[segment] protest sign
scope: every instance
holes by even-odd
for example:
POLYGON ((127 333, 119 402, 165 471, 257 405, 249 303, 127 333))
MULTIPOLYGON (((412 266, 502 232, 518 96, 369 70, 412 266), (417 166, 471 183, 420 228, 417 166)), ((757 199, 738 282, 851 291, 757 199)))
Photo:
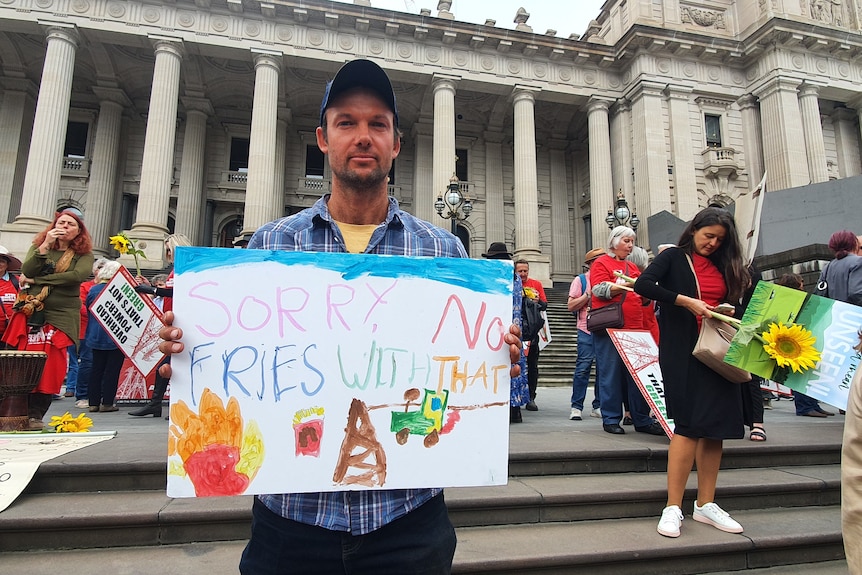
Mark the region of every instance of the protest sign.
MULTIPOLYGON (((125 357, 120 373, 116 398, 118 400, 128 400, 132 401, 151 400, 155 384, 156 370, 151 371, 149 375, 145 377, 129 359, 125 357)), ((165 393, 163 399, 169 399, 169 385, 168 389, 165 393)))
POLYGON ((673 420, 668 418, 667 410, 664 398, 664 385, 658 357, 658 347, 650 331, 642 330, 608 329, 607 332, 633 378, 639 390, 668 437, 672 439, 674 426, 673 420))
POLYGON ((0 512, 9 507, 28 485, 41 463, 75 450, 108 440, 115 436, 116 431, 100 432, 47 434, 42 433, 36 434, 23 433, 19 434, 0 434, 0 512))
POLYGON ((846 409, 849 386, 862 357, 853 347, 859 342, 858 332, 862 326, 862 308, 843 302, 808 294, 802 291, 761 281, 757 285, 742 320, 742 325, 733 340, 724 361, 841 409, 846 409))
POLYGON ((143 296, 134 291, 134 287, 137 283, 126 268, 121 267, 91 304, 90 309, 94 317, 102 326, 121 350, 132 362, 142 374, 149 375, 163 357, 158 348, 159 341, 158 332, 162 326, 161 313, 149 297, 143 296))
POLYGON ((505 484, 507 480, 510 360, 504 337, 512 320, 513 267, 509 261, 182 247, 176 253, 174 295, 175 325, 183 330, 184 352, 173 356, 168 492, 172 497, 505 484))

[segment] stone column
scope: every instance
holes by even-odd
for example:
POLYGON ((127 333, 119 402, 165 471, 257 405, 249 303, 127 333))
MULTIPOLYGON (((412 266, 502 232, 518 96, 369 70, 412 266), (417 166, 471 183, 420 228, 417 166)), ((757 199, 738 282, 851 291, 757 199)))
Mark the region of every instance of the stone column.
POLYGON ((540 281, 545 285, 550 286, 550 258, 541 254, 540 238, 538 223, 538 191, 536 141, 534 112, 536 88, 516 85, 513 92, 514 110, 514 178, 516 259, 523 258, 530 262, 530 276, 540 281))
POLYGON ((0 105, 0 225, 4 225, 17 215, 20 202, 33 119, 37 89, 34 83, 24 78, 7 78, 2 78, 3 96, 0 105))
MULTIPOLYGON (((631 104, 626 98, 618 99, 611 110, 610 129, 611 161, 613 181, 612 190, 622 190, 626 197, 632 197, 633 188, 632 183, 632 172, 633 168, 632 149, 631 104)), ((596 212, 592 214, 593 219, 597 217, 603 221, 605 214, 601 213, 602 205, 596 205, 596 212)), ((602 238, 602 245, 607 238, 602 238)))
POLYGON ((414 156, 413 197, 413 213, 419 218, 426 221, 440 223, 440 219, 435 212, 434 203, 437 197, 438 191, 433 189, 434 171, 433 167, 435 155, 433 141, 433 127, 429 123, 421 121, 413 124, 411 134, 413 139, 415 152, 414 156))
MULTIPOLYGON (((434 198, 445 192, 452 176, 455 171, 456 157, 455 130, 455 115, 454 100, 456 89, 457 78, 435 74, 432 82, 434 102, 433 133, 433 188, 434 198)), ((451 221, 442 219, 435 214, 433 222, 446 229, 451 229, 451 221)))
MULTIPOLYGON (((677 215, 686 221, 698 212, 697 184, 695 170, 694 156, 692 152, 692 133, 690 117, 690 100, 692 89, 688 87, 678 86, 668 86, 666 92, 668 103, 670 123, 670 137, 673 178, 677 203, 677 215)), ((647 245, 646 236, 641 240, 641 245, 647 245)))
POLYGON ((60 181, 69 110, 76 51, 78 44, 78 34, 73 27, 50 26, 47 32, 47 47, 34 120, 33 131, 27 163, 20 214, 15 219, 16 228, 23 232, 36 232, 44 228, 52 219, 56 209, 57 193, 60 181))
POLYGON ((287 146, 287 129, 292 117, 290 109, 283 107, 279 107, 278 112, 278 118, 276 128, 276 142, 275 161, 274 184, 274 200, 273 209, 275 214, 274 218, 280 218, 284 216, 285 210, 285 174, 287 146))
POLYGON ((502 143, 505 134, 495 131, 486 131, 484 135, 485 147, 485 201, 485 213, 486 247, 495 241, 507 242, 506 233, 504 203, 502 143))
POLYGON ((93 241, 93 252, 96 257, 112 255, 113 251, 108 242, 108 237, 120 231, 111 228, 116 199, 115 186, 117 172, 123 109, 131 107, 131 102, 122 90, 114 88, 93 87, 93 91, 100 101, 100 109, 97 121, 87 198, 87 226, 93 241))
POLYGON ((572 265, 573 259, 571 251, 572 237, 569 204, 570 197, 568 185, 566 159, 566 147, 568 142, 564 140, 551 140, 546 143, 549 147, 551 200, 551 211, 552 281, 569 282, 574 274, 572 265))
POLYGON ((274 182, 275 160, 273 152, 276 146, 276 136, 278 105, 278 81, 281 68, 281 54, 260 52, 255 50, 255 81, 249 151, 249 170, 246 195, 243 235, 251 234, 264 224, 275 219, 274 208, 274 182))
POLYGON ((209 100, 201 98, 185 97, 183 103, 186 113, 177 204, 176 210, 175 227, 177 233, 185 234, 194 245, 203 245, 201 235, 201 222, 202 218, 201 207, 205 201, 205 162, 207 118, 215 113, 209 100))
POLYGON ((858 175, 862 172, 860 160, 859 138, 855 126, 856 114, 850 109, 843 107, 836 107, 832 114, 832 118, 835 136, 838 167, 838 178, 845 178, 858 175))
POLYGON ((604 245, 607 238, 605 227, 600 224, 604 221, 604 216, 601 210, 606 205, 612 208, 616 196, 613 189, 609 122, 608 115, 609 102, 595 98, 591 98, 587 107, 588 119, 590 184, 591 206, 593 206, 592 219, 594 223, 593 230, 593 245, 604 245))
POLYGON ((764 161, 764 169, 768 173, 767 190, 774 191, 808 184, 810 180, 799 102, 797 95, 798 80, 779 77, 770 80, 753 92, 760 99, 764 161))
POLYGON ((182 47, 180 42, 157 38, 154 43, 155 51, 155 62, 142 161, 136 220, 129 235, 134 239, 147 240, 145 248, 147 267, 161 267, 163 254, 162 240, 167 232, 167 222, 173 174, 182 47))
POLYGON ((648 216, 666 210, 672 213, 669 190, 667 168, 667 141, 665 135, 662 100, 665 84, 642 81, 637 84, 629 98, 632 102, 632 140, 634 177, 632 197, 627 197, 629 207, 635 210, 641 221, 638 231, 638 243, 643 246, 648 245, 648 216))
POLYGON ((818 99, 820 87, 807 83, 803 83, 799 90, 799 99, 801 110, 810 177, 812 183, 828 181, 825 147, 818 99))
POLYGON ((744 155, 749 176, 749 188, 754 188, 763 176, 763 157, 761 119, 757 98, 749 93, 738 100, 741 113, 743 136, 744 155))

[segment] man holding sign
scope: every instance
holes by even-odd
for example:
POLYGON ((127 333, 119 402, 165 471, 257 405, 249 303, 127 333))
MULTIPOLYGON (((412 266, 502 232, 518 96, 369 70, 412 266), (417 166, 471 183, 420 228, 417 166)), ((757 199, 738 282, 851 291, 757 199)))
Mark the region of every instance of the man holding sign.
MULTIPOLYGON (((378 65, 364 59, 347 62, 326 87, 320 110, 320 125, 316 131, 318 147, 328 156, 332 174, 332 192, 301 213, 263 225, 252 237, 248 249, 357 253, 441 257, 467 257, 461 243, 454 235, 400 210, 396 200, 388 195, 388 172, 401 147, 395 96, 388 76, 378 65)), ((251 537, 239 564, 243 574, 318 573, 407 573, 441 574, 450 572, 456 539, 440 489, 404 489, 267 495, 255 497, 251 537)), ((182 352, 182 330, 172 327, 173 312, 164 315, 168 327, 162 330, 162 351, 169 354, 182 352)), ((520 331, 511 325, 505 341, 509 345, 513 377, 519 373, 520 331)), ((162 376, 170 377, 170 366, 161 367, 162 376)))

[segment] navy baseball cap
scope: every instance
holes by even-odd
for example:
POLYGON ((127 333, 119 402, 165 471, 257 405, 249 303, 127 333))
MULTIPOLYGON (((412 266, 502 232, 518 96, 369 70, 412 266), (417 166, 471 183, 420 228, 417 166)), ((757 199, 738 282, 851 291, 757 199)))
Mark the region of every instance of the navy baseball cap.
POLYGON ((368 60, 360 59, 345 63, 339 70, 331 81, 327 83, 325 92, 320 109, 320 125, 323 126, 325 112, 332 100, 336 98, 341 94, 355 87, 365 87, 375 92, 387 105, 394 114, 394 125, 397 130, 399 126, 399 120, 394 92, 390 81, 385 71, 377 64, 368 60))

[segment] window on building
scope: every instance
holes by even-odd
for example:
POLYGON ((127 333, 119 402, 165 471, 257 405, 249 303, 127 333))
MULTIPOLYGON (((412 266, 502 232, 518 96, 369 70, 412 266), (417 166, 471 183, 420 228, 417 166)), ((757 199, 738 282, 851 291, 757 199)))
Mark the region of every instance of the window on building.
POLYGON ((457 149, 456 152, 457 159, 456 160, 455 173, 460 181, 469 181, 468 174, 468 149, 457 149))
POLYGON ((309 178, 324 178, 324 167, 325 161, 323 153, 316 144, 312 145, 306 145, 305 176, 309 178))
POLYGON ((704 114, 704 124, 706 136, 706 147, 722 147, 721 124, 721 116, 708 114, 704 114))
POLYGON ((89 124, 85 122, 80 122, 68 121, 64 150, 64 156, 69 157, 77 157, 82 158, 86 157, 88 132, 89 130, 89 124))
POLYGON ((229 170, 233 172, 248 172, 249 148, 249 139, 245 138, 232 138, 231 141, 229 166, 229 170))
POLYGON ((592 235, 592 224, 590 215, 583 216, 584 230, 584 237, 585 253, 593 248, 592 235))

